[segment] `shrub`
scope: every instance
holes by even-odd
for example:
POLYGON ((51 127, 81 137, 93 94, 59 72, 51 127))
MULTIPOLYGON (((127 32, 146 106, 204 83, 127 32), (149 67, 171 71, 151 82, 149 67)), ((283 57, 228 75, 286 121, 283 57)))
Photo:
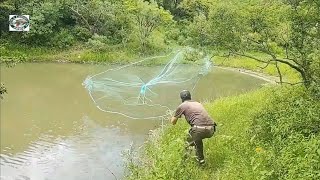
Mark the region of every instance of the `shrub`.
POLYGON ((75 39, 72 34, 68 29, 62 29, 61 31, 54 35, 54 36, 51 40, 51 46, 61 48, 61 49, 64 48, 69 47, 73 45, 75 41, 75 39))
POLYGON ((105 51, 108 47, 108 38, 105 36, 94 34, 96 35, 94 35, 90 38, 86 44, 87 46, 95 51, 105 51))
POLYGON ((85 42, 86 41, 90 38, 92 37, 92 35, 90 31, 86 28, 84 28, 80 26, 77 26, 73 28, 73 34, 74 36, 77 40, 85 42))
POLYGON ((272 103, 266 108, 256 115, 252 124, 251 133, 254 138, 254 144, 266 150, 271 156, 266 157, 265 162, 266 169, 270 172, 270 176, 275 179, 320 179, 320 149, 319 151, 320 145, 320 102, 316 100, 304 88, 289 88, 279 92, 275 91, 272 97, 272 103))

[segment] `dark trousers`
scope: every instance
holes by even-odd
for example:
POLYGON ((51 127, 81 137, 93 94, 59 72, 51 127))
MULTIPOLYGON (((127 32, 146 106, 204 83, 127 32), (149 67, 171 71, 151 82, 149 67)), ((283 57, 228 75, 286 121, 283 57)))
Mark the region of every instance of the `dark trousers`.
POLYGON ((196 150, 196 155, 199 161, 204 159, 203 146, 203 139, 212 137, 215 131, 215 127, 209 128, 205 128, 207 129, 202 128, 192 127, 189 131, 187 138, 187 140, 189 144, 189 146, 195 146, 196 150))

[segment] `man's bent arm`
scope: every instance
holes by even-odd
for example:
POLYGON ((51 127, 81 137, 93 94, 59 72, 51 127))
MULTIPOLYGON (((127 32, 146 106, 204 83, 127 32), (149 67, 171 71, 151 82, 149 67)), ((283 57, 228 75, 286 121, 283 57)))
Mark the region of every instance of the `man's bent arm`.
POLYGON ((174 126, 175 125, 178 119, 177 117, 173 117, 171 118, 171 122, 174 126))

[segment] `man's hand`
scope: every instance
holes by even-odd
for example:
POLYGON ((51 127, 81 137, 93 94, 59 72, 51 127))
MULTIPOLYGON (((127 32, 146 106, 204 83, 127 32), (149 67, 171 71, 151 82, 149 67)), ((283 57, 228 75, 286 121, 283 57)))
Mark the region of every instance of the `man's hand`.
POLYGON ((171 122, 174 126, 175 125, 178 119, 177 117, 173 117, 171 118, 171 122))

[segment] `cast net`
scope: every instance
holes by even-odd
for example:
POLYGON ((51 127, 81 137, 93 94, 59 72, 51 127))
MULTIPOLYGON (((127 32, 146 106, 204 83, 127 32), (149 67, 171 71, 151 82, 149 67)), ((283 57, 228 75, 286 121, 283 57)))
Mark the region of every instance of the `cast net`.
POLYGON ((169 53, 167 56, 159 56, 147 58, 141 60, 130 64, 110 69, 100 73, 87 77, 83 83, 95 105, 102 111, 110 113, 120 114, 129 118, 136 119, 143 119, 162 118, 171 115, 172 109, 180 103, 179 92, 186 89, 193 92, 200 78, 204 76, 210 71, 212 64, 209 57, 205 56, 201 58, 187 58, 186 55, 191 53, 195 50, 188 48, 169 53))

